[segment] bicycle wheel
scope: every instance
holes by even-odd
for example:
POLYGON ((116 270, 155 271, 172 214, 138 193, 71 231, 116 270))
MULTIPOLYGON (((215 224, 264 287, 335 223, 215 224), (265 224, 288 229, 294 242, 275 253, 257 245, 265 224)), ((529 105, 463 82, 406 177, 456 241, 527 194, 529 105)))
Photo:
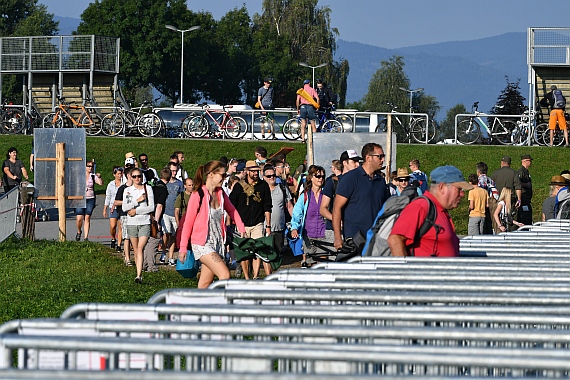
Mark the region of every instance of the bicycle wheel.
POLYGON ((339 121, 335 120, 327 120, 323 125, 321 130, 322 132, 339 133, 343 132, 343 126, 339 121))
POLYGON ((535 143, 541 146, 549 145, 549 134, 548 136, 548 140, 544 141, 544 132, 549 130, 548 129, 548 123, 541 123, 536 126, 533 133, 533 139, 535 143))
POLYGON ((138 119, 136 124, 139 132, 142 136, 147 137, 152 137, 158 134, 162 127, 162 119, 153 112, 143 115, 138 119))
POLYGON ((287 139, 292 141, 297 140, 301 138, 300 131, 300 120, 296 117, 294 117, 286 121, 283 126, 282 130, 283 136, 287 139))
MULTIPOLYGON (((553 146, 560 146, 564 144, 565 142, 563 131, 562 131, 558 128, 556 128, 553 133, 553 146)), ((546 127, 542 134, 544 143, 544 145, 549 146, 550 144, 550 129, 548 129, 548 125, 549 124, 545 123, 546 127)))
POLYGON ((183 133, 190 138, 196 138, 203 137, 207 133, 208 129, 208 124, 203 116, 190 116, 185 118, 182 124, 183 133))
POLYGON ((345 114, 335 115, 335 119, 341 123, 343 128, 342 132, 348 132, 352 131, 353 127, 353 122, 352 118, 348 115, 345 114))
POLYGON ((410 134, 415 141, 421 143, 426 143, 426 131, 427 133, 427 143, 431 142, 435 137, 436 129, 435 122, 432 120, 429 121, 427 131, 425 126, 426 124, 426 120, 422 118, 417 118, 419 119, 414 119, 410 126, 410 134))
POLYGON ((259 124, 261 134, 258 136, 254 134, 255 138, 258 139, 270 139, 272 138, 272 134, 271 130, 272 126, 272 119, 271 119, 266 116, 258 116, 254 121, 254 126, 259 124))
POLYGON ((120 114, 115 112, 116 113, 111 113, 104 116, 101 122, 101 130, 104 135, 114 137, 122 134, 125 127, 125 120, 120 114))
POLYGON ((387 132, 387 119, 383 119, 383 120, 379 122, 375 129, 375 131, 376 133, 381 132, 387 132))
POLYGON ((87 135, 92 136, 98 135, 102 131, 102 126, 99 118, 95 113, 88 115, 84 114, 81 118, 80 123, 84 128, 87 135))
POLYGON ((64 124, 64 122, 60 114, 53 113, 49 113, 43 118, 42 127, 45 128, 63 128, 64 124))
POLYGON ((225 133, 229 138, 234 139, 239 139, 243 137, 247 133, 248 125, 245 119, 241 117, 237 116, 238 117, 229 117, 226 122, 223 129, 225 133))
POLYGON ((25 116, 23 111, 16 109, 8 109, 4 111, 1 117, 3 132, 6 133, 15 134, 20 133, 24 129, 26 122, 25 116))
POLYGON ((473 118, 469 118, 461 121, 457 127, 457 140, 462 144, 471 144, 477 142, 480 136, 481 132, 479 124, 475 122, 473 118))
POLYGON ((495 140, 504 145, 513 145, 513 133, 516 129, 516 125, 514 122, 507 120, 502 122, 499 120, 493 122, 493 125, 491 131, 491 137, 495 140))

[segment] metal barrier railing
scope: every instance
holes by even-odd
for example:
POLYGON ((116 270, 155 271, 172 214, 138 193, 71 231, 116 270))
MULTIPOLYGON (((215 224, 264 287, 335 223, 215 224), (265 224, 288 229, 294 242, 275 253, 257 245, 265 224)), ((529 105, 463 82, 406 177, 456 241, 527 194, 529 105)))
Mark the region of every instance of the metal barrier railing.
POLYGON ((12 335, 0 335, 1 368, 12 368, 12 352, 17 349, 22 356, 21 368, 37 368, 40 352, 47 350, 60 350, 64 356, 55 369, 77 369, 79 352, 88 351, 101 353, 100 359, 105 368, 117 370, 119 354, 139 353, 146 357, 144 369, 151 370, 156 368, 156 357, 167 356, 173 358, 172 365, 165 367, 174 371, 235 373, 240 372, 264 373, 271 372, 298 374, 357 374, 418 375, 429 374, 467 376, 490 376, 498 377, 527 375, 565 377, 570 369, 570 351, 562 349, 459 347, 372 345, 358 345, 319 343, 224 341, 194 341, 190 344, 184 340, 172 340, 92 337, 78 338, 54 336, 16 336, 12 335))

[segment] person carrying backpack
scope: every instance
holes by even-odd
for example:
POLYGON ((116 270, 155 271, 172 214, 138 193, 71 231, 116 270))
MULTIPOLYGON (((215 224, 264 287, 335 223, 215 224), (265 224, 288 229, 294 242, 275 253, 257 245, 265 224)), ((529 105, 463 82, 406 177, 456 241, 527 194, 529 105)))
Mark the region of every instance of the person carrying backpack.
POLYGON ((557 122, 559 127, 564 132, 565 147, 569 147, 567 125, 565 117, 565 108, 566 100, 561 91, 554 84, 550 88, 550 92, 548 92, 540 102, 540 106, 551 108, 549 121, 550 139, 549 146, 552 147, 553 145, 554 129, 555 131, 557 122))
POLYGON ((472 185, 465 181, 464 177, 460 170, 453 166, 442 166, 433 170, 430 174, 430 187, 423 196, 413 200, 403 210, 395 222, 387 240, 392 256, 446 257, 459 257, 459 241, 450 215, 449 210, 456 208, 465 195, 465 191, 473 189, 472 185), (436 208, 436 216, 434 225, 420 238, 416 238, 428 215, 430 207, 430 200, 436 208))

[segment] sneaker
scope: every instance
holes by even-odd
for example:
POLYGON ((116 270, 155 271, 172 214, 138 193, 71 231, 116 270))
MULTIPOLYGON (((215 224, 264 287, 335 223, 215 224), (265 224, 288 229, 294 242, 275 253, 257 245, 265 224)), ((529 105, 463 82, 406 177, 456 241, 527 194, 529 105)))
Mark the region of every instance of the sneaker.
POLYGON ((303 261, 301 264, 301 268, 308 268, 308 265, 306 261, 303 261))
POLYGON ((162 253, 160 257, 160 260, 159 260, 161 264, 165 264, 166 262, 166 257, 165 253, 162 253))
POLYGON ((89 240, 90 239, 86 238, 85 237, 84 242, 89 242, 89 240))
POLYGON ((76 236, 75 240, 78 241, 80 241, 81 237, 81 233, 77 233, 76 236))
POLYGON ((116 241, 117 240, 113 239, 112 238, 110 248, 113 249, 115 249, 116 245, 116 241))
POLYGON ((176 266, 176 260, 173 259, 169 259, 168 261, 168 265, 171 266, 176 266))
POLYGON ((120 253, 122 252, 122 248, 121 245, 118 245, 116 246, 116 250, 119 254, 120 253))
POLYGON ((142 284, 142 277, 136 277, 135 279, 135 283, 142 284))

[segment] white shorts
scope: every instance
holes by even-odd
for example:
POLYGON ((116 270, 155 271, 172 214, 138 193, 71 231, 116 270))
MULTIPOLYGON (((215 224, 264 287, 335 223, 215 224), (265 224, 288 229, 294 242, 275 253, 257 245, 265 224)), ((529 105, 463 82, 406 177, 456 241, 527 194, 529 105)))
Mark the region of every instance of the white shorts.
POLYGON ((178 227, 177 224, 175 217, 164 214, 162 218, 161 224, 164 232, 173 235, 175 235, 178 227))

